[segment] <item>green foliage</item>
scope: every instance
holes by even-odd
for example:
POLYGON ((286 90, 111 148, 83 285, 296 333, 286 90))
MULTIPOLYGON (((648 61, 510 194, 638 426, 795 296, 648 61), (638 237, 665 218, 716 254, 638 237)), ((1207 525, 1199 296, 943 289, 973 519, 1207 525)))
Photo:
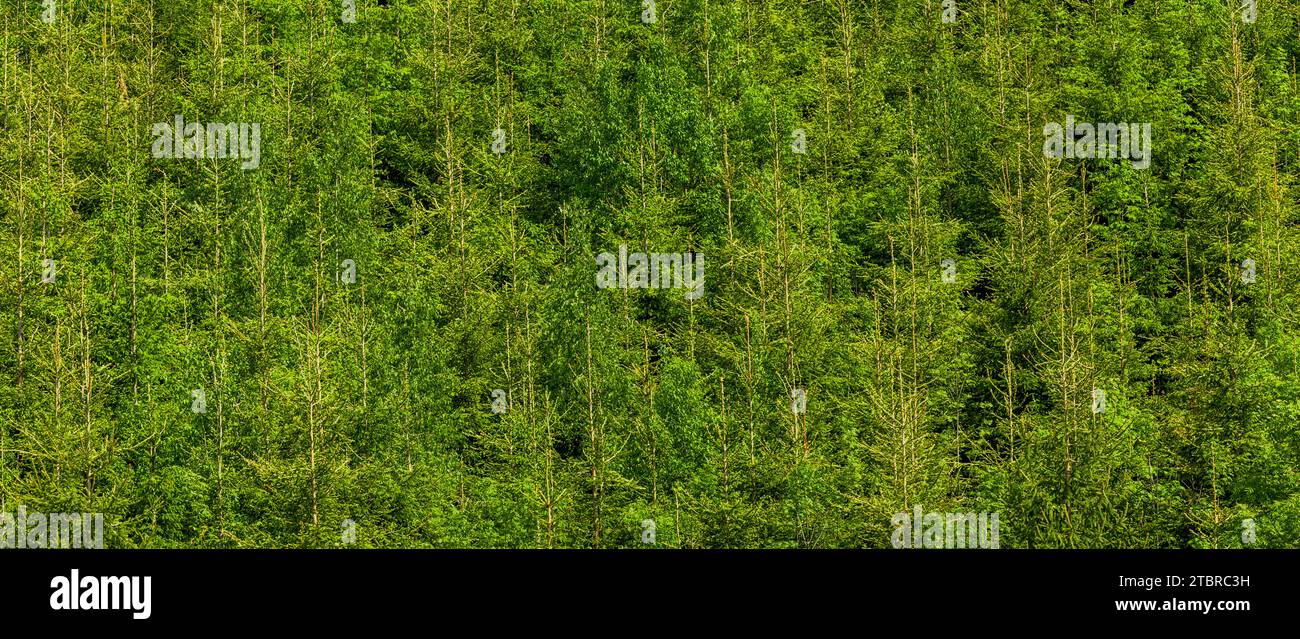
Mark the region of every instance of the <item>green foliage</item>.
POLYGON ((1257 22, 1243 24, 1232 2, 958 0, 958 21, 942 23, 939 2, 660 0, 653 25, 635 0, 358 0, 356 23, 344 23, 337 0, 60 0, 57 21, 43 24, 38 1, 0 5, 0 510, 105 512, 108 547, 341 547, 345 520, 355 521, 357 547, 642 547, 642 521, 655 521, 657 547, 889 547, 894 512, 1000 512, 1002 547, 1241 547, 1244 520, 1254 521, 1257 547, 1300 547, 1300 230, 1294 182, 1300 171, 1300 9, 1293 0, 1260 0, 1257 22), (1083 121, 1152 123, 1152 164, 1044 158, 1042 126, 1070 114, 1083 121), (188 121, 261 123, 261 166, 243 171, 235 159, 155 159, 152 126, 179 113, 188 121), (594 287, 594 256, 627 250, 703 254, 705 293, 594 287), (44 259, 57 260, 57 281, 41 282, 44 259), (1106 391, 1106 411, 1092 411, 1093 389, 1106 391), (806 412, 790 409, 794 390, 806 391, 806 412), (804 130, 807 153, 793 152, 793 130, 804 130), (1242 260, 1256 264, 1255 282, 1240 278, 1242 260), (942 260, 954 259, 955 282, 944 282, 942 260), (492 152, 494 130, 504 131, 506 152, 492 152), (344 281, 342 260, 355 262, 356 282, 344 281), (203 389, 207 410, 193 412, 194 390, 203 389))

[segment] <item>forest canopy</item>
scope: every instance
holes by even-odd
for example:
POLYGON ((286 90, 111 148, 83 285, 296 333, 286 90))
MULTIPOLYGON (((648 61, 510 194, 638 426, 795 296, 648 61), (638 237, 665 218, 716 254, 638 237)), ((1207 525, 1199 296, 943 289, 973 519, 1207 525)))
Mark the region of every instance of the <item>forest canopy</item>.
POLYGON ((103 513, 104 547, 889 548, 906 539, 898 514, 996 513, 1000 548, 1300 548, 1300 75, 1300 4, 1284 0, 12 0, 0 4, 0 511, 103 513))

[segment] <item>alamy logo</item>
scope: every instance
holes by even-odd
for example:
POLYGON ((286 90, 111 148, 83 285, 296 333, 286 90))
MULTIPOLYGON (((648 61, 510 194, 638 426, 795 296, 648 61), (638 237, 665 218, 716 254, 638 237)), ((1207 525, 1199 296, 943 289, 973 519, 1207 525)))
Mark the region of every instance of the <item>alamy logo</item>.
POLYGON ((356 262, 351 259, 345 259, 340 262, 340 268, 336 273, 336 280, 344 284, 356 284, 356 262))
POLYGON ((496 128, 493 132, 493 141, 491 145, 491 149, 492 153, 499 156, 504 154, 506 151, 506 134, 504 129, 496 128))
POLYGON ((1129 159, 1136 170, 1149 168, 1151 156, 1151 123, 1076 123, 1073 115, 1067 115, 1065 125, 1055 122, 1049 122, 1044 127, 1044 156, 1055 158, 1084 159, 1129 159))
POLYGON ((84 548, 103 549, 103 513, 53 513, 29 512, 20 503, 16 513, 0 512, 0 548, 84 548))
POLYGON ((59 576, 52 579, 49 586, 55 590, 50 597, 50 607, 54 610, 128 610, 133 612, 133 618, 139 620, 151 617, 151 577, 124 576, 116 577, 79 576, 79 569, 72 569, 69 577, 59 576))
POLYGON ((946 284, 956 282, 956 267, 955 260, 951 258, 945 258, 940 262, 941 270, 941 281, 946 284))
POLYGON ((795 388, 790 391, 791 401, 790 408, 792 413, 798 415, 806 412, 806 397, 807 399, 806 389, 799 388, 795 388))
POLYGON ((923 513, 922 505, 917 504, 911 517, 907 512, 896 513, 891 519, 891 523, 895 528, 891 540, 894 548, 969 548, 999 549, 999 513, 923 513))
POLYGON ((260 164, 260 123, 213 123, 185 122, 181 115, 175 115, 172 123, 163 122, 152 125, 152 134, 155 138, 152 147, 153 158, 196 159, 235 158, 244 160, 241 164, 242 169, 256 169, 260 164))
POLYGON ((683 288, 687 290, 685 297, 693 300, 702 297, 704 286, 704 253, 633 253, 629 255, 625 244, 620 246, 618 255, 602 251, 595 259, 599 269, 596 275, 597 288, 683 288))

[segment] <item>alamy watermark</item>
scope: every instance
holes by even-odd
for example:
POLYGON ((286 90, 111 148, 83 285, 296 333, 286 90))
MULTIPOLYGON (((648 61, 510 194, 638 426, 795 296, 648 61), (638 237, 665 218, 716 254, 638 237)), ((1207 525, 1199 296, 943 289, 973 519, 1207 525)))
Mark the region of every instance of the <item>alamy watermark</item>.
POLYGON ((1241 282, 1245 285, 1256 283, 1256 264, 1254 260, 1249 258, 1247 258, 1242 261, 1240 274, 1241 282))
POLYGON ((57 576, 50 581, 51 594, 49 601, 51 610, 96 611, 131 611, 134 620, 148 619, 151 615, 151 576, 80 576, 80 570, 73 568, 67 577, 57 576))
POLYGON ((891 519, 891 524, 895 527, 891 540, 894 548, 970 548, 999 549, 999 513, 951 513, 923 512, 922 505, 914 506, 914 513, 898 512, 891 519))
POLYGON ((943 0, 941 4, 942 10, 941 17, 941 21, 946 24, 951 24, 956 22, 957 9, 955 0, 943 0))
POLYGON ((20 504, 15 513, 0 512, 0 548, 84 548, 103 549, 103 513, 55 513, 47 514, 35 511, 29 512, 20 504))
POLYGON ((806 389, 800 388, 795 388, 790 391, 791 401, 790 406, 791 412, 797 415, 806 413, 807 394, 806 389))
POLYGON ((1094 388, 1091 392, 1091 410, 1093 414, 1104 414, 1106 411, 1106 393, 1104 389, 1094 388))
POLYGON ((154 124, 151 133, 155 138, 152 147, 153 158, 196 159, 234 158, 244 160, 241 164, 242 169, 256 169, 260 164, 260 123, 213 123, 185 122, 181 115, 175 115, 172 123, 164 122, 154 124))
POLYGON ((491 152, 495 155, 499 156, 505 154, 506 150, 506 133, 504 129, 500 128, 496 128, 493 132, 493 140, 491 144, 491 152))
POLYGON ((945 258, 940 262, 941 272, 941 281, 946 284, 955 283, 957 279, 956 272, 956 263, 954 259, 950 258, 945 258))
POLYGON ((1049 122, 1042 128, 1045 139, 1043 150, 1045 157, 1077 159, 1129 159, 1136 170, 1149 168, 1151 157, 1151 123, 1094 123, 1076 122, 1073 115, 1067 115, 1065 123, 1049 122))
POLYGON ((340 262, 339 267, 336 271, 336 281, 348 285, 356 283, 357 275, 357 266, 355 260, 349 259, 345 259, 340 262))
POLYGON ((596 275, 596 284, 599 289, 614 288, 686 288, 685 298, 694 300, 702 297, 704 289, 704 253, 628 253, 626 244, 620 245, 618 255, 604 251, 595 257, 599 269, 596 275))
POLYGON ((199 387, 190 391, 190 396, 192 397, 191 408, 191 412, 195 414, 206 414, 206 394, 203 388, 199 387))

